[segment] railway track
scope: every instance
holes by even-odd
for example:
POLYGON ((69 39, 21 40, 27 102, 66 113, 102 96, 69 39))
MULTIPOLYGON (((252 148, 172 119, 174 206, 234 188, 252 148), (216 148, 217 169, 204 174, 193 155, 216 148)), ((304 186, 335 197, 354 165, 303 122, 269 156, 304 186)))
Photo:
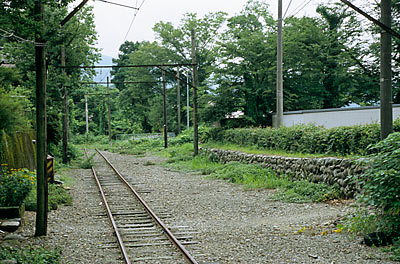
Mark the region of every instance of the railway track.
MULTIPOLYGON (((114 231, 122 257, 125 263, 158 263, 169 264, 188 263, 193 264, 198 263, 190 253, 186 250, 185 245, 192 245, 197 243, 192 240, 193 230, 182 230, 178 227, 168 228, 163 220, 169 217, 168 212, 164 212, 159 208, 153 210, 157 210, 157 215, 139 194, 149 192, 148 190, 135 190, 132 186, 118 171, 100 151, 96 149, 96 151, 102 158, 106 162, 97 162, 91 169, 96 182, 106 210, 106 212, 114 231), (170 229, 177 231, 173 233, 170 229)), ((109 247, 115 247, 115 245, 109 245, 109 247)), ((87 150, 85 149, 86 155, 88 156, 87 150)))

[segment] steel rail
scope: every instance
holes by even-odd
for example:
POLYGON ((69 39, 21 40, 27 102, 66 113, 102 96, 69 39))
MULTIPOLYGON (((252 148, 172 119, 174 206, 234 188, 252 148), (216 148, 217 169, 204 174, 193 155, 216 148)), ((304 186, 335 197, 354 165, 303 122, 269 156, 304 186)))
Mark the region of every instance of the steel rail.
POLYGON ((190 264, 198 264, 198 263, 190 254, 186 249, 176 238, 168 228, 161 220, 160 218, 156 216, 156 215, 147 204, 140 196, 136 191, 119 172, 103 154, 97 149, 96 150, 103 158, 107 163, 128 187, 136 197, 140 203, 141 203, 144 208, 153 219, 163 230, 166 234, 169 239, 178 249, 182 254, 187 262, 190 264))
MULTIPOLYGON (((119 233, 118 228, 112 215, 111 210, 106 199, 104 192, 101 186, 100 182, 94 169, 92 165, 91 167, 92 173, 95 179, 97 185, 99 189, 104 205, 105 205, 107 214, 110 221, 113 227, 115 236, 116 236, 118 243, 118 245, 120 249, 126 264, 131 264, 131 262, 128 255, 125 247, 121 237, 119 233)), ((86 148, 85 149, 85 153, 88 159, 88 154, 86 148)))

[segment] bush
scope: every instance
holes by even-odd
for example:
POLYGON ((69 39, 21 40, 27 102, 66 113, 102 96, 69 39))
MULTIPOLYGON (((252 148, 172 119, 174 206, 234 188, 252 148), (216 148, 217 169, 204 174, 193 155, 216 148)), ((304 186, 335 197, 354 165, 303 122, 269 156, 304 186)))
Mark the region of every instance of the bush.
POLYGON ((400 233, 400 133, 396 132, 391 134, 384 140, 370 147, 371 152, 377 152, 369 157, 369 162, 370 167, 364 174, 360 176, 359 182, 362 187, 363 185, 363 194, 361 198, 361 201, 376 208, 379 221, 379 229, 400 233))
POLYGON ((6 164, 2 164, 0 168, 0 206, 19 206, 22 204, 34 185, 36 180, 34 173, 31 172, 26 169, 13 169, 7 170, 6 164))
MULTIPOLYGON (((204 142, 211 141, 236 144, 243 146, 255 146, 262 149, 279 150, 289 152, 299 152, 311 154, 353 155, 366 155, 370 154, 372 150, 368 149, 369 145, 378 143, 380 139, 380 128, 378 124, 372 124, 368 125, 362 125, 347 127, 339 127, 328 129, 319 126, 311 125, 298 125, 290 127, 274 128, 256 128, 234 129, 224 130, 220 128, 213 128, 206 133, 204 142)), ((400 131, 400 118, 394 122, 394 127, 395 131, 400 131)))

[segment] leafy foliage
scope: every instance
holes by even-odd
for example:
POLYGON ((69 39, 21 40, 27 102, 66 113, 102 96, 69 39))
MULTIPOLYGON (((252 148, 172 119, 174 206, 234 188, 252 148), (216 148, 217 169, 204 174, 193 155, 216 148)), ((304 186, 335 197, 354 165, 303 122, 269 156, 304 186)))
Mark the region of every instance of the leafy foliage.
POLYGON ((27 196, 33 187, 35 186, 36 178, 33 172, 31 172, 25 169, 17 169, 19 170, 12 169, 8 170, 6 164, 1 164, 0 171, 0 206, 20 206, 24 201, 27 196))
POLYGON ((60 263, 61 258, 61 254, 60 250, 49 250, 45 248, 37 247, 33 247, 21 248, 6 246, 0 246, 0 259, 5 260, 13 260, 17 263, 45 264, 53 264, 60 263))
POLYGON ((385 140, 384 140, 371 147, 371 151, 375 152, 369 159, 370 168, 361 176, 360 183, 364 190, 362 200, 363 202, 376 208, 379 222, 379 229, 394 231, 400 233, 400 162, 400 132, 390 134, 385 140))
MULTIPOLYGON (((299 125, 290 127, 274 128, 258 128, 232 129, 224 130, 220 128, 213 129, 208 132, 204 139, 206 140, 236 144, 242 146, 255 146, 261 149, 281 150, 289 152, 294 152, 342 155, 365 155, 371 153, 372 149, 368 149, 368 145, 377 143, 380 139, 379 124, 372 124, 370 125, 362 125, 347 127, 339 127, 328 129, 312 125, 299 125)), ((400 127, 397 120, 394 124, 395 131, 400 131, 400 127)))
MULTIPOLYGON (((61 186, 59 185, 53 184, 49 184, 48 187, 48 209, 51 210, 55 210, 57 209, 59 205, 72 205, 72 197, 68 192, 68 191, 61 186)), ((26 200, 25 205, 25 209, 29 211, 36 211, 37 205, 37 197, 36 188, 34 188, 29 194, 26 200)))
POLYGON ((326 184, 322 183, 312 183, 304 180, 302 181, 297 181, 289 182, 284 188, 281 192, 274 196, 274 199, 282 200, 290 202, 298 203, 313 202, 323 202, 335 199, 339 199, 343 197, 343 195, 336 186, 330 186, 326 184))

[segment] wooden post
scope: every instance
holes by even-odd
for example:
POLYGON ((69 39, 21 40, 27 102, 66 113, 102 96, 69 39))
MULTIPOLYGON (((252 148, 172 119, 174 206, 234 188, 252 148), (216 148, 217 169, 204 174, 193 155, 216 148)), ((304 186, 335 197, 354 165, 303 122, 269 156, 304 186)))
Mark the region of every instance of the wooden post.
POLYGON ((166 96, 166 82, 165 73, 165 69, 166 68, 162 67, 162 71, 163 89, 163 119, 164 123, 163 127, 164 139, 164 147, 167 148, 168 148, 168 144, 167 129, 167 119, 166 96))
POLYGON ((110 90, 109 81, 109 77, 107 77, 107 92, 108 98, 107 102, 108 106, 108 130, 109 140, 110 144, 112 142, 111 127, 111 117, 110 100, 110 90))
POLYGON ((36 107, 37 137, 36 141, 37 153, 37 206, 35 232, 35 236, 42 236, 47 234, 47 223, 48 205, 47 196, 48 192, 46 166, 47 150, 46 105, 46 73, 45 50, 43 35, 44 31, 44 3, 40 0, 36 0, 34 9, 35 19, 42 27, 36 31, 35 38, 35 56, 36 78, 36 107))
POLYGON ((178 128, 177 130, 177 134, 180 134, 181 132, 181 103, 180 84, 180 77, 179 66, 177 69, 177 115, 178 119, 177 124, 178 128))
MULTIPOLYGON (((386 138, 389 134, 393 132, 393 120, 392 99, 393 101, 392 92, 392 74, 391 70, 392 50, 392 37, 390 33, 382 29, 381 36, 381 53, 380 76, 380 102, 381 100, 380 108, 381 130, 380 137, 382 139, 386 138)), ((391 8, 392 0, 381 0, 381 22, 388 27, 391 28, 392 19, 391 14, 391 8)))
POLYGON ((195 32, 193 28, 191 31, 192 55, 193 73, 193 103, 193 118, 194 138, 194 156, 198 156, 198 129, 197 110, 197 86, 198 80, 197 67, 195 64, 197 63, 196 54, 196 45, 195 32))
POLYGON ((276 127, 278 128, 282 126, 283 118, 283 84, 282 61, 282 23, 283 25, 282 16, 282 0, 278 0, 278 23, 277 46, 277 79, 276 102, 276 127))

